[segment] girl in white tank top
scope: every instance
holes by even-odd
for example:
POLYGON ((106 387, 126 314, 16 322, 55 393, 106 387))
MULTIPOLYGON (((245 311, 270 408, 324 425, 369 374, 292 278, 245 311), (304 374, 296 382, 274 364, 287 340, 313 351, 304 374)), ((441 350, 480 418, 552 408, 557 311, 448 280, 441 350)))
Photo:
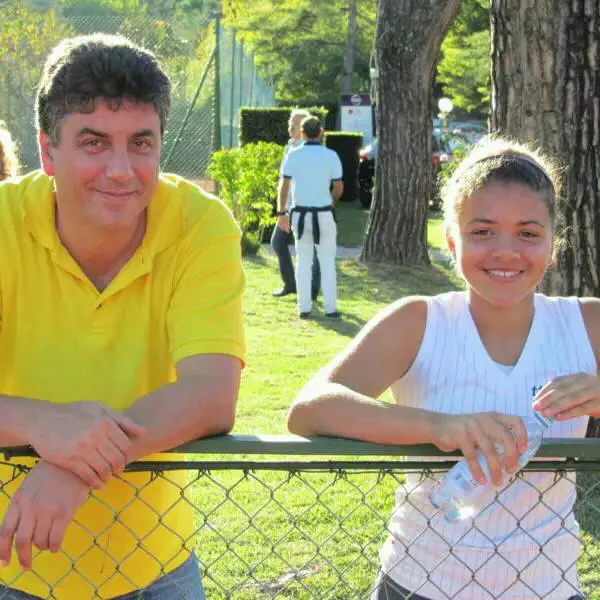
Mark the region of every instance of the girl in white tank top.
MULTIPOLYGON (((556 195, 559 187, 549 160, 521 145, 498 138, 476 147, 455 172, 444 193, 449 249, 466 284, 465 292, 401 299, 372 320, 346 349, 304 387, 289 414, 289 428, 300 435, 331 435, 381 443, 408 444, 431 443, 445 451, 460 449, 468 461, 473 476, 483 483, 486 478, 476 458, 481 452, 487 462, 493 483, 499 487, 516 469, 519 456, 526 448, 527 436, 521 417, 532 415, 534 410, 555 418, 549 437, 584 437, 589 416, 600 417, 600 381, 596 375, 600 348, 600 301, 596 299, 550 298, 534 292, 550 263, 556 238, 556 195), (392 389, 395 405, 376 400, 388 387, 392 389)), ((579 550, 579 527, 572 512, 575 500, 574 476, 557 478, 553 472, 525 473, 498 493, 497 498, 473 520, 450 525, 431 505, 428 495, 435 480, 409 474, 397 494, 387 540, 381 552, 381 570, 372 599, 481 600, 533 599, 564 600, 581 597, 576 567, 579 550)))

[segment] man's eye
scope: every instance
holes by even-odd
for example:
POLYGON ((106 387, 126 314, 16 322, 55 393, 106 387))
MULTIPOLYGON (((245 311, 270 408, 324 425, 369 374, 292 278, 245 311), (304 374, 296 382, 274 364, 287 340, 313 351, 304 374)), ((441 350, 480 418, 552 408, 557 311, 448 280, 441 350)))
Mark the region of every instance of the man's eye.
POLYGON ((133 144, 136 149, 136 150, 147 151, 152 147, 151 143, 148 140, 142 139, 138 140, 135 140, 133 144))
POLYGON ((96 138, 92 139, 90 139, 83 142, 83 146, 87 149, 93 150, 97 150, 103 148, 105 144, 103 140, 96 138))
POLYGON ((488 229, 476 229, 471 232, 473 236, 482 237, 486 237, 490 235, 491 235, 491 231, 488 229))

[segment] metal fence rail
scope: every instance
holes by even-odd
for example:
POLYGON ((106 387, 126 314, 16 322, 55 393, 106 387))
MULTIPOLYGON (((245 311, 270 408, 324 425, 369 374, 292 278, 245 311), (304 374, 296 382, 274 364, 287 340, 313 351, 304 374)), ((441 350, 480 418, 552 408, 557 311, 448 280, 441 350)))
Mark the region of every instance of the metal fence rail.
MULTIPOLYGON (((135 577, 123 567, 133 552, 141 550, 156 528, 169 528, 168 515, 177 502, 193 508, 196 524, 191 534, 178 537, 179 546, 194 549, 199 559, 207 598, 264 599, 270 598, 367 600, 372 593, 379 562, 378 554, 390 530, 390 516, 394 510, 414 507, 419 488, 453 464, 452 454, 445 454, 430 446, 385 446, 332 438, 302 438, 294 436, 260 436, 236 435, 199 440, 174 450, 157 460, 135 463, 119 482, 132 488, 131 498, 117 510, 95 492, 90 502, 97 501, 99 509, 111 509, 113 521, 118 522, 128 510, 154 510, 144 499, 144 486, 166 481, 173 489, 173 504, 157 512, 155 527, 145 533, 135 532, 135 549, 110 552, 103 542, 104 531, 92 532, 90 546, 106 563, 104 583, 88 579, 83 565, 87 551, 65 557, 70 569, 81 578, 81 598, 110 598, 110 581, 117 577, 135 577), (395 491, 403 499, 394 509, 395 491), (146 483, 140 487, 134 478, 142 477, 146 483)), ((596 440, 547 440, 537 456, 542 461, 532 464, 512 485, 534 473, 553 472, 553 485, 565 481, 574 482, 578 494, 575 513, 581 527, 581 549, 577 565, 582 589, 588 599, 600 599, 600 442, 596 440)), ((27 448, 4 449, 5 465, 10 465, 12 484, 17 486, 31 468, 32 452, 27 448)), ((458 599, 512 597, 490 590, 475 596, 444 588, 432 571, 426 579, 437 584, 441 597, 458 599)), ((65 575, 46 582, 45 598, 60 598, 65 575)), ((6 491, 10 485, 5 472, 0 494, 0 507, 6 504, 6 491)), ((19 588, 18 580, 8 581, 0 567, 0 582, 19 588)), ((545 596, 533 591, 522 598, 554 597, 550 589, 545 596)), ((563 515, 556 519, 559 529, 567 527, 568 519, 563 515)), ((539 556, 545 559, 546 545, 540 544, 539 556)), ((428 515, 431 529, 440 523, 428 515)), ((162 564, 157 566, 157 576, 167 567, 162 564)), ((471 575, 475 581, 478 575, 476 568, 471 575)), ((527 586, 526 573, 520 575, 527 586)))

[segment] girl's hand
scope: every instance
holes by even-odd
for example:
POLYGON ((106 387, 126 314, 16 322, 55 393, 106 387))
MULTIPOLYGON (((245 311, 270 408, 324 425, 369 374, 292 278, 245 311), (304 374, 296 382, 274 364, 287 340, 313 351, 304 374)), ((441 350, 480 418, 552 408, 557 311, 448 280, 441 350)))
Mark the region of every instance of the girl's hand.
POLYGON ((468 462, 471 473, 478 483, 482 484, 486 483, 486 476, 478 460, 480 452, 484 457, 490 470, 492 482, 495 486, 501 486, 505 480, 505 473, 514 473, 517 469, 520 455, 526 450, 528 441, 525 427, 520 417, 491 412, 462 415, 438 414, 434 420, 433 431, 433 442, 441 451, 461 450, 468 462), (496 446, 501 448, 500 454, 496 446))
POLYGON ((599 376, 583 373, 558 377, 547 383, 535 396, 533 408, 545 417, 552 417, 558 420, 565 420, 583 416, 600 417, 600 380, 599 376))

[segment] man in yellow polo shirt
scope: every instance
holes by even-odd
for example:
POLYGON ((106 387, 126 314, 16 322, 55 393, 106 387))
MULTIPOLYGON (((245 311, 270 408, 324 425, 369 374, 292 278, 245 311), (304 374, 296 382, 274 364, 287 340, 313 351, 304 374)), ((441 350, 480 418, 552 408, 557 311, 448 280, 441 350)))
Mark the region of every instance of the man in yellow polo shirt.
POLYGON ((90 598, 150 598, 158 600, 199 600, 204 598, 194 547, 193 509, 182 493, 186 480, 179 471, 122 473, 124 465, 196 438, 232 430, 244 352, 241 300, 244 283, 240 252, 240 233, 229 210, 218 200, 178 177, 159 175, 161 142, 170 106, 170 82, 153 56, 120 37, 94 35, 63 41, 48 57, 36 99, 42 170, 0 185, 0 447, 28 444, 41 456, 25 474, 4 462, 0 469, 0 597, 4 600, 40 598, 79 600, 90 598))

